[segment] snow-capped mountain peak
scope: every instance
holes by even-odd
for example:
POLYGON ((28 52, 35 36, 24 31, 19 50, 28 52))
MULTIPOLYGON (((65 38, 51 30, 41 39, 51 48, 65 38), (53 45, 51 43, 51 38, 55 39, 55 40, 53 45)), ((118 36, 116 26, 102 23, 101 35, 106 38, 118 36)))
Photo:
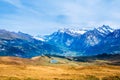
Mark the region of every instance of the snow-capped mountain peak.
POLYGON ((78 29, 80 30, 75 30, 71 29, 70 31, 73 33, 82 34, 83 34, 87 31, 86 30, 78 29))
POLYGON ((80 29, 76 30, 78 29, 69 29, 66 28, 58 30, 58 32, 63 33, 67 33, 71 35, 81 35, 85 33, 86 32, 88 31, 86 30, 80 29))
POLYGON ((105 25, 104 25, 101 27, 97 28, 98 31, 104 34, 108 34, 114 31, 115 30, 110 27, 105 25))

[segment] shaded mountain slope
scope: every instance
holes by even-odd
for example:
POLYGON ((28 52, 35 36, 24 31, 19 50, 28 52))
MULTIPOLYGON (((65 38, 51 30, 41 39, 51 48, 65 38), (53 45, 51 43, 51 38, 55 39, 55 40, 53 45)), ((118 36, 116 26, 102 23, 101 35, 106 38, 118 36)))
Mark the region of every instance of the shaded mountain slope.
POLYGON ((58 47, 57 49, 56 46, 48 44, 39 40, 34 39, 33 37, 27 34, 19 32, 18 33, 6 31, 7 30, 0 30, 0 55, 3 56, 15 56, 27 58, 30 58, 34 56, 38 56, 44 54, 48 54, 52 52, 54 53, 59 52, 61 52, 58 47))

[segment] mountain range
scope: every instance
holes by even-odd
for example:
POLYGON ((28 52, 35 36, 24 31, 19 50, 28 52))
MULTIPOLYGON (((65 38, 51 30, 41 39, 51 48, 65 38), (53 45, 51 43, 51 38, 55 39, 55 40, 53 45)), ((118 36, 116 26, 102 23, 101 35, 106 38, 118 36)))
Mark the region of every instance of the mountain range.
POLYGON ((48 44, 42 41, 38 40, 27 34, 20 32, 17 33, 4 30, 0 30, 0 56, 16 56, 26 58, 30 58, 35 56, 51 53, 53 53, 62 52, 58 49, 60 48, 55 48, 56 46, 48 44))
POLYGON ((61 49, 63 50, 63 54, 61 55, 65 56, 63 55, 72 56, 87 56, 100 54, 105 53, 120 53, 120 29, 112 29, 111 27, 104 25, 98 28, 95 28, 91 30, 79 30, 75 31, 77 30, 65 29, 59 30, 48 36, 47 35, 45 39, 47 43, 52 44, 57 46, 61 49))
POLYGON ((41 38, 40 36, 34 37, 28 34, 20 32, 12 32, 0 29, 0 56, 16 56, 26 58, 30 58, 35 56, 44 55, 50 55, 67 56, 87 56, 96 55, 100 54, 105 53, 111 54, 120 53, 120 29, 113 29, 108 26, 104 25, 103 26, 89 30, 79 29, 80 30, 68 29, 61 29, 49 35, 45 35, 45 36, 41 38))

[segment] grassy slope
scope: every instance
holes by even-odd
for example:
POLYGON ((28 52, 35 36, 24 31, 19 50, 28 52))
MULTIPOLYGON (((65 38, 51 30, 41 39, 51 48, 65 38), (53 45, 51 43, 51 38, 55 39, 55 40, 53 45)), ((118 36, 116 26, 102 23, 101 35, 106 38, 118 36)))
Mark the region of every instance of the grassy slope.
POLYGON ((52 57, 50 58, 45 56, 43 57, 37 57, 30 59, 24 59, 13 57, 0 57, 0 80, 120 80, 120 66, 116 66, 104 64, 106 63, 106 61, 98 60, 94 62, 80 62, 68 61, 70 60, 60 58, 52 57), (59 61, 57 64, 52 64, 48 62, 52 59, 55 59, 59 61))

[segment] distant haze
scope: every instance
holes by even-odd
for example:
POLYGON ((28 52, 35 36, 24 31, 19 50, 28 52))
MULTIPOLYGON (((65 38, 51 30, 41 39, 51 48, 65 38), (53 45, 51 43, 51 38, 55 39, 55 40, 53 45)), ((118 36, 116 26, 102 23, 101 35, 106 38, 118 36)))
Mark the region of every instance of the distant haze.
POLYGON ((32 35, 39 35, 49 34, 61 28, 81 28, 79 29, 88 28, 93 28, 102 26, 103 24, 111 26, 113 28, 120 28, 120 0, 0 0, 0 29, 6 29, 12 31, 20 31, 31 34, 32 35))

